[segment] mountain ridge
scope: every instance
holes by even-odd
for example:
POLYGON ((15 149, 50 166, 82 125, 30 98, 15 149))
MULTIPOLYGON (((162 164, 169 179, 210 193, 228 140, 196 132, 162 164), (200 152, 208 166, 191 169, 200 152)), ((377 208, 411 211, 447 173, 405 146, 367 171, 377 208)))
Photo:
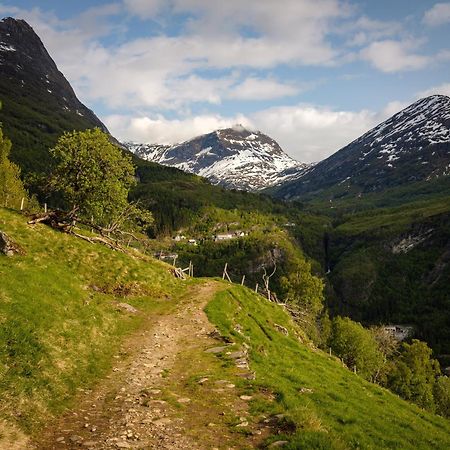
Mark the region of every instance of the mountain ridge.
POLYGON ((3 107, 0 111, 0 117, 5 133, 13 142, 11 157, 25 172, 46 171, 50 161, 48 150, 64 131, 79 130, 97 127, 108 133, 107 128, 93 112, 80 102, 70 84, 60 71, 39 37, 26 21, 8 17, 0 21, 0 98, 3 107))
POLYGON ((296 181, 286 183, 277 190, 275 195, 287 199, 294 199, 302 196, 327 193, 332 197, 336 193, 340 196, 349 194, 356 195, 369 192, 378 192, 393 186, 450 175, 450 98, 443 95, 435 95, 420 99, 364 134, 326 159, 320 162, 296 181))
POLYGON ((295 179, 310 166, 296 161, 287 155, 281 148, 276 141, 259 131, 250 131, 238 125, 231 128, 221 129, 202 135, 178 144, 168 145, 124 143, 127 148, 141 158, 176 168, 205 177, 213 184, 221 185, 225 187, 243 190, 256 191, 279 184, 285 181, 295 179))

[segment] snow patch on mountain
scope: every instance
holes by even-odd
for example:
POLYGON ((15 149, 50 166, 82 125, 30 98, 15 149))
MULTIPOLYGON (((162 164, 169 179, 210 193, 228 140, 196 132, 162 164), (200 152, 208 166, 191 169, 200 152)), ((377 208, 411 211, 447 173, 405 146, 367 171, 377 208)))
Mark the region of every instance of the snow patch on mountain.
POLYGON ((362 136, 352 144, 364 144, 370 141, 369 148, 365 147, 361 160, 364 160, 374 149, 378 154, 378 159, 383 158, 388 164, 400 159, 403 153, 420 150, 431 145, 450 142, 450 98, 442 95, 436 95, 419 100, 362 136))
POLYGON ((186 142, 169 146, 161 145, 126 143, 127 147, 138 156, 144 159, 180 169, 207 178, 214 184, 222 185, 228 188, 256 191, 298 178, 310 165, 300 163, 287 155, 274 140, 260 132, 247 130, 241 124, 236 126, 200 136, 186 142))

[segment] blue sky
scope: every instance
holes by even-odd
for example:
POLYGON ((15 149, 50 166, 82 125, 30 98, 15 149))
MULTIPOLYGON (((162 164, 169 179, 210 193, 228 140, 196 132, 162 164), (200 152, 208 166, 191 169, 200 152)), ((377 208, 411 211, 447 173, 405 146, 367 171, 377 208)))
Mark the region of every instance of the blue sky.
POLYGON ((183 141, 196 135, 238 123, 265 132, 277 140, 289 155, 306 162, 320 160, 418 98, 435 93, 450 95, 450 2, 393 0, 183 0, 49 1, 16 0, 8 3, 0 1, 0 14, 25 19, 34 27, 58 65, 74 87, 80 99, 97 113, 116 137, 123 140, 166 143, 183 141))

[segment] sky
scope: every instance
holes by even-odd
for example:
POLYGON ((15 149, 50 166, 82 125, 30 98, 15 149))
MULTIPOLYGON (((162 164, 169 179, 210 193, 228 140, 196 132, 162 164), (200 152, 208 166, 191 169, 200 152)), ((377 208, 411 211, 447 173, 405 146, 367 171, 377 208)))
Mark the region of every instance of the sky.
POLYGON ((85 1, 15 0, 8 2, 0 1, 0 15, 25 19, 37 32, 60 69, 73 86, 80 100, 94 111, 117 139, 142 143, 177 143, 217 129, 239 124, 267 134, 276 140, 289 155, 302 162, 320 161, 417 99, 432 94, 450 95, 450 2, 419 0, 150 0, 85 1))

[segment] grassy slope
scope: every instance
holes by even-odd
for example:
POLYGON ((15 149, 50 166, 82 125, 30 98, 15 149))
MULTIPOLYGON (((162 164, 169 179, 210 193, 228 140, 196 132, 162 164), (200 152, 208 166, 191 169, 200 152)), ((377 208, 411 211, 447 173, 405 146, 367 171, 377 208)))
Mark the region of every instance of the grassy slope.
MULTIPOLYGON (((0 208, 0 227, 27 250, 27 256, 0 257, 0 319, 2 323, 0 330, 0 435, 2 419, 14 420, 23 431, 34 432, 44 422, 70 405, 80 387, 85 389, 107 373, 121 339, 139 325, 139 315, 134 317, 118 311, 115 302, 125 301, 144 311, 157 314, 170 312, 173 304, 168 298, 176 299, 185 292, 184 286, 168 274, 167 267, 154 260, 134 258, 57 233, 45 226, 29 227, 22 216, 0 208)), ((222 332, 241 344, 245 341, 251 345, 252 368, 257 374, 256 383, 243 386, 247 393, 255 392, 251 405, 253 414, 285 413, 298 427, 298 432, 288 436, 294 448, 410 448, 420 448, 447 448, 450 444, 448 422, 404 402, 386 391, 367 383, 341 367, 335 360, 298 342, 293 336, 297 331, 283 310, 241 287, 232 287, 216 297, 206 308, 210 319, 222 332), (290 329, 290 337, 284 336, 275 329, 275 322, 290 329), (267 388, 277 394, 277 402, 269 401, 267 388), (233 328, 238 322, 242 327, 245 338, 233 328), (312 393, 298 393, 301 387, 313 389, 312 393)))
POLYGON ((0 418, 14 417, 21 428, 30 431, 35 430, 43 420, 67 407, 80 386, 87 387, 107 371, 122 336, 139 325, 139 316, 133 317, 117 310, 116 302, 126 302, 144 311, 157 313, 170 310, 171 304, 168 299, 177 297, 183 288, 169 273, 165 265, 147 258, 135 258, 58 233, 44 226, 29 227, 22 216, 0 208, 0 229, 5 232, 26 250, 27 256, 0 257, 0 394, 0 418))
POLYGON ((251 368, 256 372, 255 391, 251 406, 255 415, 266 414, 286 414, 285 425, 297 428, 294 433, 278 436, 276 440, 285 439, 291 443, 285 448, 300 449, 381 449, 393 448, 400 449, 441 449, 450 447, 450 424, 446 420, 428 413, 375 385, 366 382, 346 369, 334 358, 299 342, 295 336, 298 332, 283 310, 244 288, 234 287, 217 295, 207 308, 207 313, 211 321, 217 325, 222 334, 241 344, 247 343, 250 347, 251 368), (289 336, 285 336, 275 328, 276 323, 289 329, 289 336), (268 390, 275 394, 276 401, 272 402, 262 393, 268 390), (235 331, 237 323, 241 326, 242 332, 235 331))

